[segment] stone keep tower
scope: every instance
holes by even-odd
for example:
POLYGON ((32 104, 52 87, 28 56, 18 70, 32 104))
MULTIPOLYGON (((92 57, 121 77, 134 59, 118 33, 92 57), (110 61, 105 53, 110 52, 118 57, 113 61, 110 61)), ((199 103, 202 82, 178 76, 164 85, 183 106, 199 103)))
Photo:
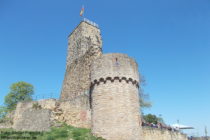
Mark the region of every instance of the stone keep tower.
POLYGON ((91 125, 92 133, 97 136, 102 137, 108 140, 142 140, 142 132, 140 114, 140 110, 138 90, 139 86, 139 75, 137 63, 131 58, 124 54, 114 53, 116 54, 102 54, 102 41, 99 28, 93 23, 89 21, 82 21, 73 32, 69 35, 68 53, 67 58, 66 71, 64 80, 60 100, 67 100, 71 102, 77 99, 77 106, 88 105, 87 110, 91 110, 91 125))
POLYGON ((92 123, 92 133, 97 136, 100 136, 108 140, 142 140, 142 132, 140 115, 139 94, 138 95, 139 87, 139 75, 137 63, 131 58, 124 54, 120 54, 104 54, 98 59, 93 62, 91 69, 91 91, 92 123))
POLYGON ((74 99, 74 98, 89 94, 90 86, 90 66, 91 62, 102 54, 102 41, 100 33, 100 31, 97 25, 87 20, 86 21, 82 21, 77 27, 70 35, 68 39, 68 49, 67 60, 65 78, 64 78, 62 90, 60 99, 65 100, 74 99))

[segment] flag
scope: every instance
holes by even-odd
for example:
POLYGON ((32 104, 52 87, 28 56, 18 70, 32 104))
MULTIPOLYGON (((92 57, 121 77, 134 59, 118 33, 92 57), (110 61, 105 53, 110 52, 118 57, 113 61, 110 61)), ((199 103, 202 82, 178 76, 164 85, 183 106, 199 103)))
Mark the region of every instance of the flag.
POLYGON ((80 16, 83 16, 84 12, 84 6, 83 6, 80 12, 80 16))

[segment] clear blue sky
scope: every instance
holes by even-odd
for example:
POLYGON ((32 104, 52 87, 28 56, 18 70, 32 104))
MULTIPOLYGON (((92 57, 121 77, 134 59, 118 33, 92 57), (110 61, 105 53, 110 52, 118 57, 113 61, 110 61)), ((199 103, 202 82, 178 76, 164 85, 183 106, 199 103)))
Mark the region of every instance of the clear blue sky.
POLYGON ((35 85, 35 93, 38 95, 54 93, 55 98, 59 96, 64 76, 67 47, 67 37, 80 21, 79 12, 83 3, 85 3, 85 16, 99 24, 102 32, 104 53, 114 52, 125 53, 137 60, 141 74, 145 77, 147 84, 145 88, 145 92, 150 94, 150 99, 153 103, 153 107, 145 112, 148 113, 161 114, 167 124, 173 124, 178 120, 183 124, 194 126, 196 129, 187 133, 203 135, 205 124, 210 134, 210 38, 210 0, 130 0, 108 0, 104 1, 96 0, 25 0, 0 0, 0 100, 2 105, 4 97, 9 91, 9 86, 13 83, 19 81, 25 81, 35 85))

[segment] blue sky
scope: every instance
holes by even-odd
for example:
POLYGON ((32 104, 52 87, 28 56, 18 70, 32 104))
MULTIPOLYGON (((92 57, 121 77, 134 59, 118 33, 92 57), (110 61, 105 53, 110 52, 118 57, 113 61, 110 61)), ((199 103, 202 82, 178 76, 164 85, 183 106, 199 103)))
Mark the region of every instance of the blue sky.
POLYGON ((0 0, 0 103, 3 104, 4 97, 9 91, 9 86, 13 83, 19 81, 25 81, 35 85, 35 94, 40 98, 48 95, 52 92, 54 97, 59 97, 65 70, 65 65, 67 49, 67 37, 81 20, 79 13, 83 4, 85 4, 85 16, 89 19, 96 22, 100 26, 103 39, 103 49, 104 53, 116 52, 125 53, 136 59, 139 65, 139 69, 141 73, 145 77, 147 84, 144 88, 146 93, 150 93, 150 99, 153 103, 153 107, 149 110, 145 110, 145 113, 161 114, 167 124, 173 124, 178 120, 183 124, 194 126, 197 129, 186 132, 190 134, 199 135, 204 135, 204 126, 207 126, 210 134, 210 64, 210 0, 113 0, 100 1, 92 0, 64 0, 60 1, 56 0, 0 0))

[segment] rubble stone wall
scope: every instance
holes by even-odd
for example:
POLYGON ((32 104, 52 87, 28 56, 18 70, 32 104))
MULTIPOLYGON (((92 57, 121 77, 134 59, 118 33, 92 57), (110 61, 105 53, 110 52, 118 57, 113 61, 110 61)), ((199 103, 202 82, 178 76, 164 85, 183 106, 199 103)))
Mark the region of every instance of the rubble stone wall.
POLYGON ((210 140, 210 137, 192 137, 192 140, 210 140))
POLYGON ((51 124, 50 119, 50 115, 51 111, 47 109, 38 109, 38 110, 31 108, 32 109, 28 109, 21 113, 22 117, 15 121, 15 124, 13 128, 16 130, 25 131, 49 131, 50 129, 51 124))
POLYGON ((69 36, 68 51, 66 67, 66 71, 64 80, 60 99, 63 100, 67 100, 72 99, 78 96, 86 94, 89 94, 90 84, 90 66, 92 62, 102 54, 102 41, 100 33, 100 30, 96 27, 88 23, 83 21, 78 26, 69 36))
POLYGON ((90 110, 89 105, 89 99, 86 95, 75 98, 74 100, 64 101, 60 101, 53 99, 42 100, 36 101, 26 102, 22 102, 18 103, 14 116, 13 120, 13 124, 12 128, 16 130, 20 130, 41 131, 47 131, 49 130, 51 126, 55 126, 59 122, 64 122, 69 125, 71 125, 77 127, 86 128, 90 128, 91 126, 90 122, 91 118, 90 110))
POLYGON ((89 95, 90 85, 90 66, 92 62, 102 54, 101 50, 102 49, 96 46, 92 46, 85 55, 77 59, 68 67, 67 68, 65 75, 60 99, 63 100, 70 100, 76 98, 77 96, 84 95, 89 95))
MULTIPOLYGON (((32 108, 33 108, 33 103, 34 105, 35 101, 30 101, 32 102, 20 102, 17 104, 13 120, 13 127, 14 129, 18 129, 19 131, 19 126, 21 125, 18 125, 22 123, 18 123, 24 118, 23 113, 28 110, 32 108)), ((21 126, 20 130, 22 128, 21 126)))
POLYGON ((100 29, 95 26, 92 25, 87 22, 82 21, 69 36, 68 39, 68 46, 67 63, 66 68, 77 59, 83 56, 89 50, 91 46, 97 46, 101 48, 102 46, 102 40, 101 36, 100 29))
POLYGON ((187 135, 183 134, 179 132, 175 132, 162 129, 162 130, 160 129, 147 127, 143 127, 143 137, 144 139, 142 140, 188 140, 187 135))
POLYGON ((76 127, 85 128, 90 128, 91 126, 90 122, 91 118, 91 113, 89 103, 89 96, 85 95, 80 95, 82 96, 79 96, 73 100, 67 101, 61 101, 57 103, 58 105, 58 106, 55 110, 55 119, 61 122, 65 122, 66 124, 71 125, 76 127))

